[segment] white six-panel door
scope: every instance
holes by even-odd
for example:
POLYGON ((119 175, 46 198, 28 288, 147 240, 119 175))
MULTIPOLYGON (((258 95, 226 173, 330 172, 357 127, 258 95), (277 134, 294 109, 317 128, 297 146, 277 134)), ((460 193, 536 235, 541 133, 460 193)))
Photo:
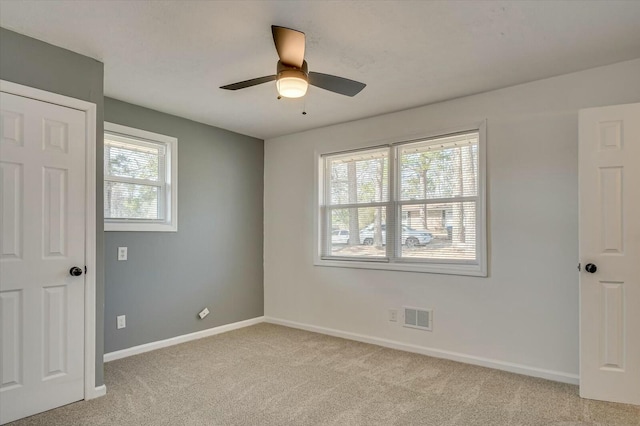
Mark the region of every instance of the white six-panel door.
POLYGON ((85 114, 77 110, 1 92, 0 153, 0 358, 0 424, 84 398, 84 276, 70 276, 70 267, 85 268, 85 114))
POLYGON ((580 396, 587 398, 636 404, 640 404, 640 103, 580 110, 579 136, 580 252, 581 269, 580 278, 580 396))

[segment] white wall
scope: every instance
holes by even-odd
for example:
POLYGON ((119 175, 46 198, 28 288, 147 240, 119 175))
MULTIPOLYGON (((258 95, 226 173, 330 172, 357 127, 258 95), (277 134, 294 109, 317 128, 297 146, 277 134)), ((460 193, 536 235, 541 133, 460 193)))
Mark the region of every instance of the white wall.
POLYGON ((640 101, 640 63, 639 59, 427 106, 267 140, 265 146, 265 237, 264 256, 265 316, 442 350, 548 370, 575 377, 578 372, 578 167, 577 159, 578 110, 582 108, 640 101), (313 151, 340 150, 366 145, 379 139, 395 138, 478 122, 487 118, 489 278, 483 278, 313 266, 314 198, 313 151), (406 305, 434 308, 434 330, 430 332, 409 329, 388 321, 388 309, 406 305))

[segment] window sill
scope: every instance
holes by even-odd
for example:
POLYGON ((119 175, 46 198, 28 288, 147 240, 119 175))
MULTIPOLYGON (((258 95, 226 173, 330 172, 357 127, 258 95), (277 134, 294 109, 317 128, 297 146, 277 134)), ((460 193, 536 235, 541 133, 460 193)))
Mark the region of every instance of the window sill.
POLYGON ((104 232, 111 232, 115 231, 120 232, 177 232, 177 224, 155 223, 136 223, 114 222, 104 222, 104 232))
POLYGON ((426 263, 404 262, 363 261, 355 260, 337 260, 316 258, 314 262, 314 266, 329 267, 333 267, 382 270, 404 272, 412 272, 453 275, 483 277, 487 277, 486 266, 484 269, 482 265, 474 264, 440 264, 426 263))

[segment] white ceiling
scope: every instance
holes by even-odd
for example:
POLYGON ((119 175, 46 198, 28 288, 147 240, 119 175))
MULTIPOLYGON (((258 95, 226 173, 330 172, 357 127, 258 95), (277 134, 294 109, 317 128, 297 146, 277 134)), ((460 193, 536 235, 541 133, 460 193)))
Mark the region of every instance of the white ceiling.
POLYGON ((0 26, 97 59, 105 63, 105 92, 107 96, 264 139, 303 130, 390 112, 566 73, 640 57, 640 1, 439 1, 312 1, 0 1, 0 26), (272 24, 295 28, 308 34, 306 56, 310 70, 338 75, 367 83, 367 87, 353 99, 311 87, 304 100, 277 100, 274 82, 234 92, 218 89, 222 85, 275 73, 277 57, 269 29, 272 24), (306 105, 307 116, 300 114, 306 105))

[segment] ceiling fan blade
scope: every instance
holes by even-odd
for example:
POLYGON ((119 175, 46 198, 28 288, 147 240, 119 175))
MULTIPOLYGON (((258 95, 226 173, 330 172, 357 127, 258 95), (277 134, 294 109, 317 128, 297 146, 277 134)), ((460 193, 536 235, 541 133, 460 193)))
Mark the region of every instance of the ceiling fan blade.
POLYGON ((227 85, 219 87, 222 89, 231 90, 236 90, 245 88, 265 83, 270 81, 274 81, 276 79, 276 75, 272 75, 270 76, 266 76, 252 79, 227 85))
POLYGON ((305 34, 302 32, 288 28, 277 26, 272 26, 272 33, 276 49, 280 59, 283 64, 296 67, 301 68, 303 63, 305 51, 305 34))
POLYGON ((366 84, 356 81, 332 75, 314 72, 309 72, 308 76, 309 84, 319 87, 323 89, 347 96, 353 97, 365 88, 366 84))

